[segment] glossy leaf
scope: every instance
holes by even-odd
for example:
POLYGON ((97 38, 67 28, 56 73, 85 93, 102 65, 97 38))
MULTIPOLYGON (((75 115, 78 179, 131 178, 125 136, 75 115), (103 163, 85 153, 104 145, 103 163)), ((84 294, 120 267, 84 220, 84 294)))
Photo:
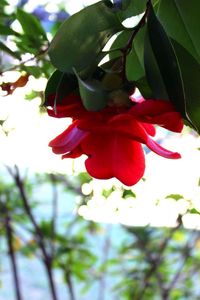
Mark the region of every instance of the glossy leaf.
POLYGON ((127 18, 140 14, 145 11, 146 5, 146 0, 123 0, 122 3, 122 8, 120 12, 119 13, 120 18, 123 20, 125 20, 127 18))
POLYGON ((149 38, 148 34, 146 34, 145 40, 144 59, 144 63, 146 75, 147 80, 151 89, 153 93, 153 98, 156 99, 170 100, 166 90, 164 82, 155 57, 149 38))
POLYGON ((144 58, 143 60, 144 52, 144 40, 146 29, 147 28, 142 28, 138 33, 134 39, 133 41, 132 48, 130 52, 127 57, 126 64, 126 75, 128 80, 131 81, 136 81, 140 79, 145 76, 144 65, 144 58))
POLYGON ((101 52, 103 48, 112 35, 117 32, 122 30, 123 28, 114 10, 110 1, 105 0, 89 6, 77 13, 73 15, 65 21, 58 31, 51 44, 49 50, 49 54, 52 64, 61 71, 66 72, 72 72, 73 67, 79 72, 86 68, 96 60, 96 58, 101 52))
POLYGON ((11 28, 5 25, 1 24, 0 25, 0 36, 3 35, 7 36, 9 35, 20 36, 20 35, 19 33, 15 31, 11 28))
POLYGON ((155 97, 150 87, 146 77, 144 77, 134 82, 135 85, 139 90, 142 96, 146 99, 154 98, 155 97))
POLYGON ((45 31, 36 17, 31 14, 26 12, 23 10, 19 8, 18 7, 16 15, 17 17, 17 18, 21 25, 25 34, 29 35, 27 36, 32 36, 35 40, 36 38, 38 39, 42 37, 45 40, 47 40, 46 32, 45 31))
POLYGON ((147 25, 147 32, 150 44, 162 78, 164 84, 169 98, 175 106, 177 110, 181 112, 183 117, 187 119, 185 112, 185 97, 183 85, 180 70, 176 56, 174 50, 170 41, 164 29, 154 13, 152 6, 151 5, 149 12, 148 20, 147 25))
POLYGON ((123 56, 122 55, 122 51, 121 51, 126 45, 127 44, 130 37, 132 33, 132 32, 128 30, 124 30, 118 34, 116 38, 112 44, 110 48, 109 54, 109 58, 112 59, 123 56))
POLYGON ((82 100, 83 104, 87 110, 92 111, 98 111, 104 108, 106 105, 109 98, 109 93, 104 88, 101 82, 93 78, 85 80, 82 80, 76 71, 77 80, 78 79, 80 95, 82 100))
POLYGON ((158 16, 162 24, 170 37, 171 37, 179 43, 185 48, 194 56, 196 60, 200 63, 200 40, 199 36, 200 20, 199 16, 200 6, 200 0, 194 0, 190 1, 186 0, 161 0, 158 11, 158 16))
POLYGON ((74 92, 78 90, 78 84, 77 80, 75 76, 71 74, 63 73, 58 70, 56 70, 52 75, 48 81, 45 91, 45 100, 44 105, 48 106, 49 105, 48 100, 49 95, 55 94, 55 106, 60 103, 63 97, 66 96, 72 92, 74 92))
POLYGON ((4 43, 0 41, 0 50, 1 50, 6 53, 13 57, 19 59, 19 61, 21 57, 19 53, 17 52, 12 51, 11 49, 7 47, 4 43))
POLYGON ((194 58, 185 48, 175 41, 173 41, 173 45, 178 59, 182 75, 184 86, 185 96, 186 102, 186 113, 194 128, 200 133, 200 65, 194 58))

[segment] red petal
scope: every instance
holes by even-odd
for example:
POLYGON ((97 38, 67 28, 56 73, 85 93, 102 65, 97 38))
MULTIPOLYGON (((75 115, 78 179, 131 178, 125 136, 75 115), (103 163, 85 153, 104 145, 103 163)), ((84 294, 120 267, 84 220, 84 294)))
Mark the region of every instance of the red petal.
POLYGON ((82 148, 84 153, 89 156, 85 163, 88 173, 92 176, 99 179, 107 179, 115 177, 123 183, 128 186, 134 185, 140 180, 143 175, 145 167, 144 155, 142 148, 140 144, 124 137, 116 134, 111 133, 109 134, 91 134, 84 140, 82 144, 82 148))
POLYGON ((156 132, 156 130, 154 126, 150 124, 142 123, 143 128, 146 130, 147 134, 152 135, 150 136, 155 136, 156 132))
POLYGON ((161 116, 152 117, 150 122, 154 124, 156 124, 171 131, 176 132, 181 132, 183 128, 183 122, 180 116, 180 113, 176 112, 170 112, 159 115, 161 116))
POLYGON ((63 155, 62 154, 62 159, 68 158, 72 158, 74 159, 79 157, 83 154, 82 149, 79 144, 77 147, 68 153, 63 155))
POLYGON ((76 118, 78 117, 81 112, 82 114, 82 108, 80 104, 75 103, 70 105, 64 106, 57 105, 56 107, 56 111, 52 106, 52 108, 48 108, 47 111, 49 116, 57 118, 62 118, 67 117, 76 118))
POLYGON ((148 116, 151 117, 157 116, 167 112, 171 112, 175 111, 174 107, 171 102, 162 100, 152 100, 150 99, 143 102, 137 104, 130 109, 130 112, 137 116, 146 117, 148 116))
POLYGON ((71 151, 78 146, 81 142, 88 134, 88 133, 81 130, 77 128, 77 122, 75 121, 63 132, 50 142, 49 145, 52 149, 55 154, 63 154, 71 151))
POLYGON ((92 133, 96 133, 103 134, 103 133, 110 134, 117 134, 131 139, 137 141, 141 143, 146 143, 147 138, 147 134, 141 122, 136 121, 130 114, 121 114, 116 116, 115 116, 110 119, 109 122, 104 122, 96 120, 96 121, 88 119, 84 120, 81 120, 78 125, 78 127, 82 130, 84 130, 92 133))
POLYGON ((166 101, 156 100, 148 100, 146 101, 141 103, 137 105, 130 109, 130 113, 132 113, 139 120, 143 122, 154 124, 158 125, 174 132, 181 132, 183 128, 183 124, 180 113, 175 111, 174 107, 173 106, 170 102, 166 101))
POLYGON ((179 153, 170 151, 164 148, 154 141, 153 141, 149 136, 146 144, 148 148, 157 154, 163 157, 171 159, 176 159, 181 158, 181 155, 179 153))

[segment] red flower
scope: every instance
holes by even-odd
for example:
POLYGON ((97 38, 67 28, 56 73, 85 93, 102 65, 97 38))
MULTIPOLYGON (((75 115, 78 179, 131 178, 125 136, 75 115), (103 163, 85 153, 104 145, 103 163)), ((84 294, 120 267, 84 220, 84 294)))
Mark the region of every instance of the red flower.
POLYGON ((131 97, 132 105, 124 108, 114 107, 108 107, 101 111, 97 112, 90 112, 85 109, 82 104, 79 96, 70 95, 63 100, 64 105, 58 105, 55 113, 52 107, 48 109, 49 115, 55 117, 71 117, 73 120, 71 125, 62 133, 50 142, 49 145, 55 154, 62 154, 62 158, 75 158, 84 154, 88 156, 85 162, 86 169, 91 176, 100 179, 107 179, 115 177, 123 183, 128 186, 134 185, 140 180, 144 173, 145 167, 145 162, 144 153, 141 144, 145 144, 149 149, 164 157, 173 159, 180 158, 180 154, 176 152, 172 152, 163 148, 151 138, 155 133, 155 127, 151 124, 156 124, 174 132, 181 132, 183 125, 180 114, 174 110, 173 106, 170 102, 159 100, 150 100, 146 101, 142 98, 136 100, 131 97))

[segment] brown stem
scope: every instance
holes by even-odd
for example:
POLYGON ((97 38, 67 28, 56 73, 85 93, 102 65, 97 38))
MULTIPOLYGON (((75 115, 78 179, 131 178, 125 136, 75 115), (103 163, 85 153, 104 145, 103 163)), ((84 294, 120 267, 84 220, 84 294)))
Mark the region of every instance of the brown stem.
POLYGON ((129 39, 126 45, 122 50, 121 48, 122 56, 122 62, 123 68, 122 77, 124 83, 127 80, 126 75, 126 64, 127 56, 131 50, 133 41, 140 29, 145 25, 147 17, 149 12, 149 8, 151 4, 151 0, 148 0, 146 4, 146 9, 144 14, 139 22, 134 28, 132 34, 129 39))
POLYGON ((66 272, 65 274, 65 278, 67 285, 69 294, 70 300, 76 300, 75 295, 75 294, 72 281, 71 278, 70 272, 66 272))
MULTIPOLYGON (((102 251, 103 255, 102 260, 102 265, 106 264, 107 260, 108 260, 109 254, 111 243, 110 231, 110 227, 108 224, 107 229, 107 234, 105 238, 105 240, 103 244, 103 248, 102 251)), ((106 289, 106 270, 104 270, 104 271, 101 275, 99 284, 100 284, 99 288, 100 288, 99 296, 99 300, 101 300, 105 299, 106 289)))
POLYGON ((43 49, 36 54, 32 57, 21 62, 17 65, 7 69, 8 70, 4 70, 0 71, 0 75, 4 74, 5 73, 10 71, 14 71, 18 70, 21 66, 23 66, 27 63, 31 61, 33 61, 40 58, 40 56, 42 56, 46 53, 47 53, 48 48, 44 48, 46 49, 43 49))
POLYGON ((48 276, 49 286, 51 291, 52 299, 53 300, 57 300, 57 297, 55 285, 53 277, 52 266, 52 258, 48 253, 45 246, 44 237, 42 232, 36 221, 34 216, 32 213, 31 207, 29 205, 28 199, 24 188, 24 184, 21 178, 19 170, 17 166, 15 164, 15 172, 11 170, 11 168, 7 166, 8 171, 12 177, 19 191, 24 209, 32 224, 36 234, 37 241, 43 255, 43 260, 46 270, 48 276))
MULTIPOLYGON (((179 216, 177 220, 177 226, 171 229, 170 235, 166 237, 160 247, 159 253, 158 253, 157 257, 156 257, 152 259, 152 258, 148 256, 148 260, 151 265, 151 266, 148 272, 147 272, 143 281, 143 285, 141 289, 141 291, 135 300, 142 300, 147 287, 148 287, 150 278, 154 273, 158 275, 157 278, 158 278, 159 282, 160 285, 161 284, 160 288, 162 285, 162 277, 161 279, 157 272, 157 270, 163 258, 163 253, 172 237, 172 236, 180 227, 182 223, 181 218, 181 216, 179 216)), ((141 248, 141 249, 145 249, 146 247, 143 240, 139 239, 138 242, 141 248)), ((167 300, 167 298, 163 297, 163 300, 167 300)))
MULTIPOLYGON (((3 210, 5 214, 5 222, 6 236, 8 248, 9 258, 10 256, 11 266, 12 270, 13 278, 15 289, 16 300, 23 300, 22 295, 20 287, 20 283, 17 266, 16 259, 16 257, 13 245, 13 229, 11 223, 12 222, 11 218, 6 202, 4 203, 6 204, 1 203, 2 205, 3 210)), ((7 202, 10 199, 6 199, 7 202)))
POLYGON ((52 196, 53 194, 52 203, 52 217, 51 226, 52 224, 51 233, 51 255, 53 258, 55 251, 55 242, 56 226, 58 210, 58 193, 56 183, 56 176, 53 174, 51 174, 49 175, 51 180, 52 186, 52 196))

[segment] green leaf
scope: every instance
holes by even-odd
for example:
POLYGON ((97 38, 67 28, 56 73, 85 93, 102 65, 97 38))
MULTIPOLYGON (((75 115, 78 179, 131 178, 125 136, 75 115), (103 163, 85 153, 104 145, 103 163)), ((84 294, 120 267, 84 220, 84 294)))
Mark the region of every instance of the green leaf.
POLYGON ((47 106, 49 105, 48 100, 48 98, 49 96, 54 94, 55 96, 55 105, 60 103, 64 96, 66 96, 72 92, 74 92, 78 90, 78 82, 75 76, 74 75, 61 72, 58 70, 56 70, 51 76, 48 81, 45 91, 45 98, 44 105, 47 106))
POLYGON ((5 25, 1 24, 0 25, 0 35, 4 36, 3 35, 7 36, 9 35, 20 36, 20 35, 19 33, 15 31, 11 28, 5 25))
POLYGON ((146 29, 144 26, 138 33, 134 39, 131 50, 127 57, 126 64, 126 75, 128 80, 131 81, 136 81, 140 79, 145 76, 144 65, 144 58, 143 60, 144 52, 144 40, 146 29))
POLYGON ((123 31, 119 33, 114 41, 111 46, 109 51, 109 58, 112 59, 117 58, 122 56, 122 52, 121 49, 123 49, 126 45, 127 44, 130 37, 132 33, 131 31, 127 30, 123 30, 123 31))
POLYGON ((122 3, 122 9, 118 14, 121 20, 125 20, 127 18, 140 14, 145 11, 146 5, 146 0, 123 0, 122 3))
POLYGON ((18 52, 14 52, 9 48, 2 42, 0 40, 0 50, 1 50, 6 53, 13 57, 19 59, 20 61, 21 57, 20 54, 18 52))
POLYGON ((170 41, 164 29, 158 20, 153 10, 152 6, 150 6, 148 19, 147 24, 147 30, 149 41, 151 45, 153 53, 159 69, 164 84, 168 95, 170 100, 175 106, 177 110, 181 112, 183 117, 187 119, 185 112, 185 97, 183 85, 180 70, 176 56, 174 50, 170 41))
POLYGON ((169 199, 167 198, 171 199, 171 198, 177 201, 184 198, 183 197, 183 196, 179 194, 172 194, 168 195, 164 198, 169 199))
POLYGON ((82 100, 83 104, 87 110, 92 111, 97 111, 101 110, 105 107, 107 103, 109 98, 109 94, 107 90, 105 90, 101 82, 93 78, 88 79, 86 80, 82 80, 76 71, 77 80, 78 79, 80 95, 82 100))
POLYGON ((199 36, 200 20, 199 16, 200 6, 200 0, 194 0, 190 1, 186 0, 161 0, 158 11, 158 16, 168 35, 179 43, 185 48, 194 56, 196 60, 200 63, 200 40, 199 36))
POLYGON ((103 48, 112 35, 117 32, 123 30, 123 27, 113 9, 111 1, 104 0, 85 8, 79 12, 73 15, 65 21, 58 31, 51 43, 49 49, 49 54, 52 64, 61 71, 66 72, 72 72, 74 67, 79 72, 83 70, 93 63, 101 52, 103 48))
POLYGON ((185 99, 185 105, 186 113, 194 128, 195 129, 200 133, 200 65, 195 59, 185 48, 175 41, 173 41, 173 45, 178 59, 182 75, 183 83, 184 83, 185 99))
POLYGON ((144 63, 147 81, 153 93, 153 98, 158 99, 163 99, 168 100, 169 98, 163 80, 162 76, 160 71, 154 54, 152 48, 149 37, 148 32, 147 33, 145 38, 144 55, 144 63))
POLYGON ((197 209, 193 208, 190 210, 189 209, 189 213, 194 214, 200 214, 200 213, 197 209))
POLYGON ((144 77, 134 82, 135 86, 137 87, 144 98, 148 99, 153 98, 153 94, 146 77, 144 77))
POLYGON ((25 34, 29 35, 27 36, 31 36, 36 40, 42 38, 42 39, 47 41, 46 31, 45 33, 45 31, 36 17, 31 14, 26 12, 19 8, 18 7, 16 15, 18 20, 20 23, 25 34))
POLYGON ((0 6, 5 6, 9 5, 7 1, 5 0, 1 0, 0 6))
POLYGON ((22 69, 25 70, 28 74, 32 75, 36 78, 40 78, 42 74, 42 69, 40 67, 36 66, 22 66, 22 69))

